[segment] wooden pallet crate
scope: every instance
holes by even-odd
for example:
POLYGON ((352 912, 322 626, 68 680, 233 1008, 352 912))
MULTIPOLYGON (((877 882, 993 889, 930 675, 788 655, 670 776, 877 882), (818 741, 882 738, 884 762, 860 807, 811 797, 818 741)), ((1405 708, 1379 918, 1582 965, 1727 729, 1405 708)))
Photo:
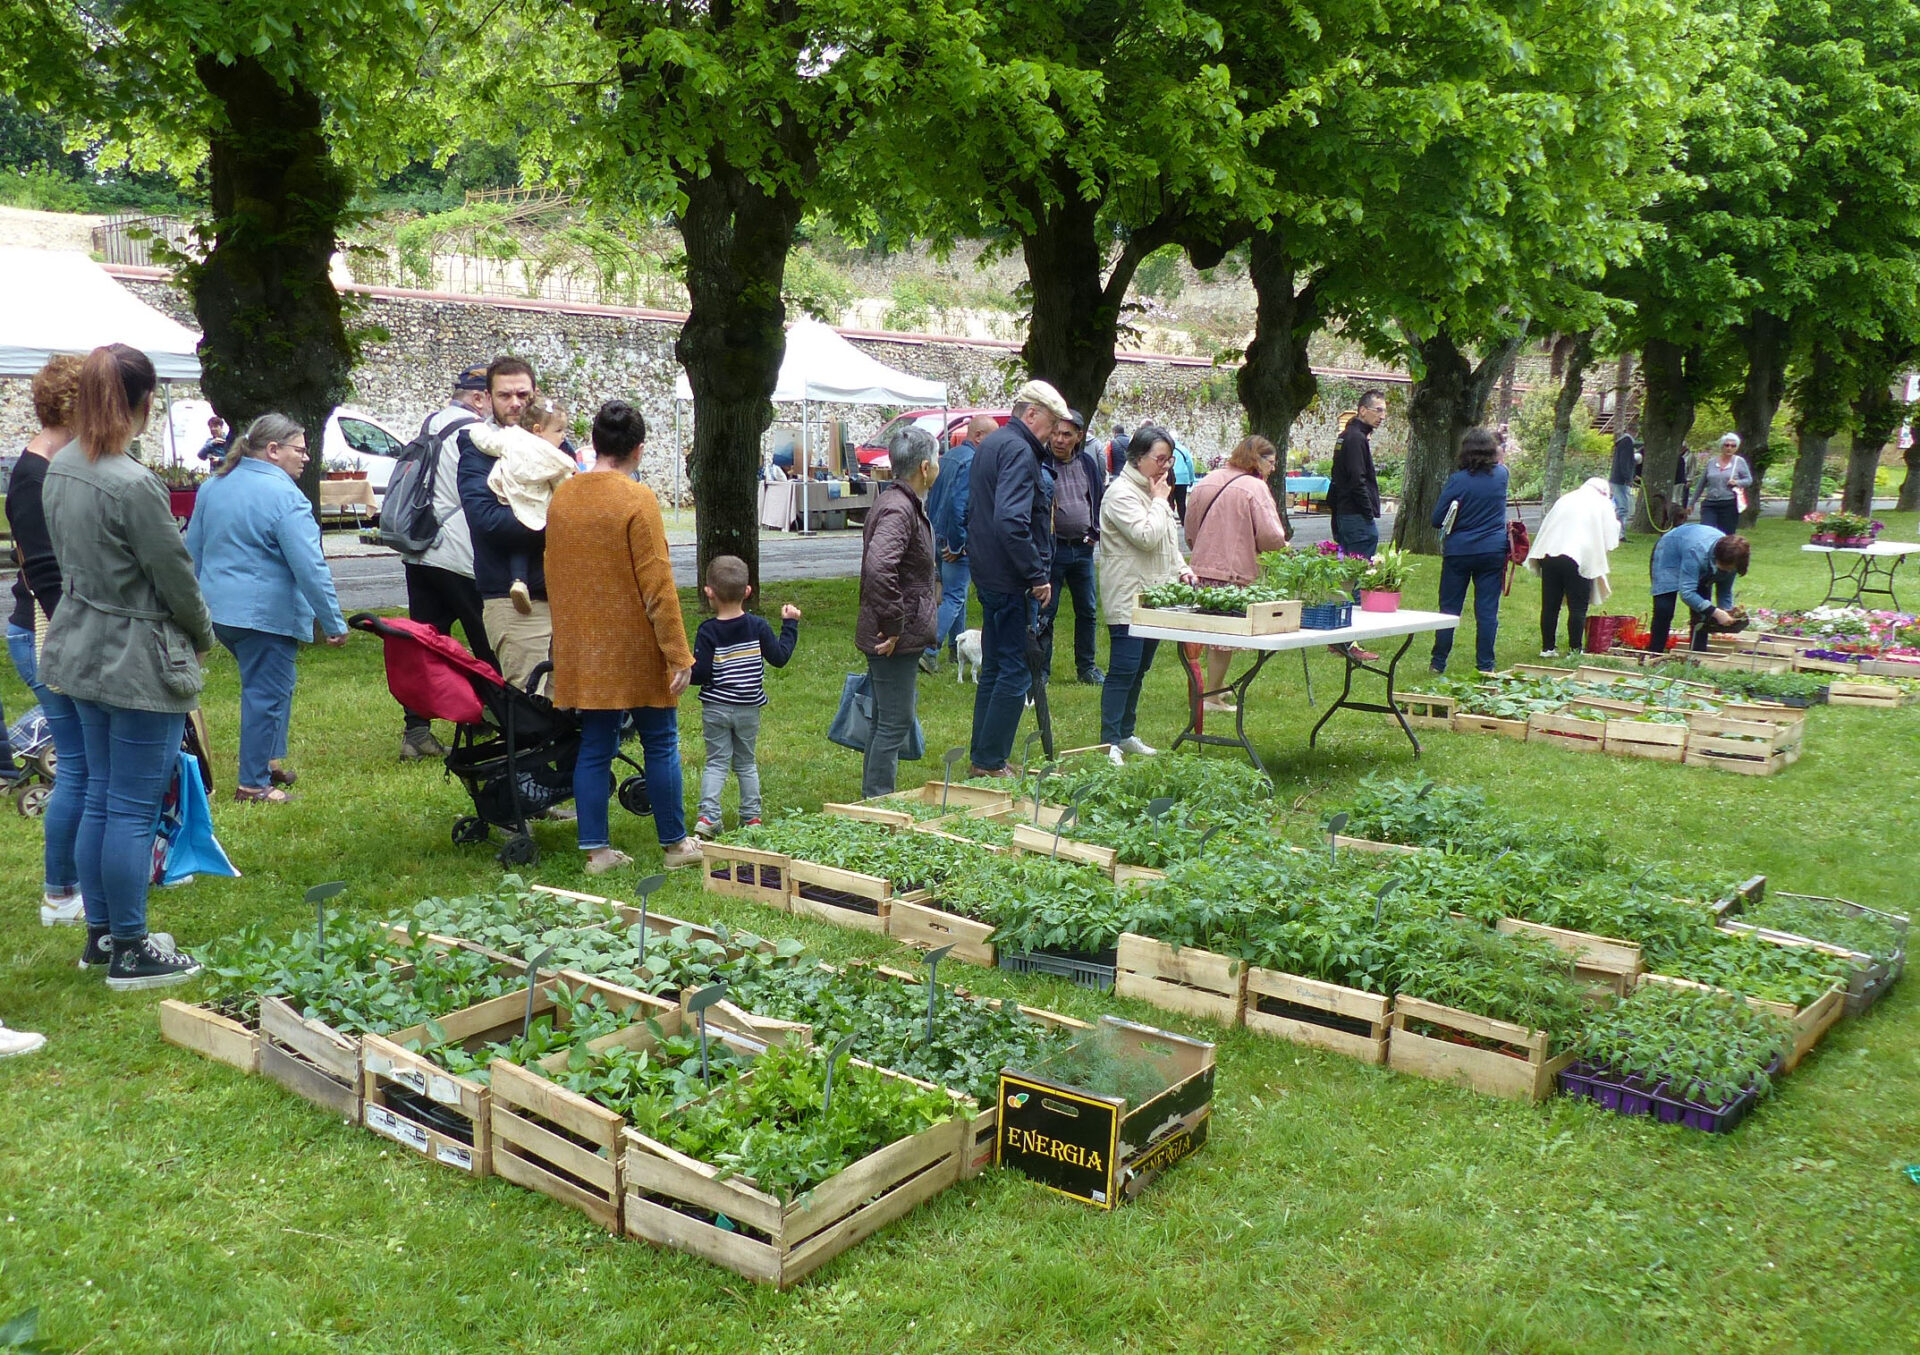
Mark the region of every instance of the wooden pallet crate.
POLYGON ((1420 855, 1428 849, 1419 846, 1381 842, 1374 840, 1334 834, 1332 841, 1336 848, 1353 850, 1371 854, 1392 855, 1420 855))
POLYGON ((1920 680, 1920 660, 1893 658, 1862 659, 1858 666, 1859 674, 1866 675, 1898 677, 1920 680))
POLYGON ((1582 718, 1572 714, 1535 712, 1527 720, 1527 741, 1545 744, 1568 751, 1597 753, 1603 751, 1607 721, 1582 718))
POLYGON ((1254 965, 1247 970, 1243 1024, 1253 1032, 1336 1052, 1376 1066, 1387 1063, 1392 1002, 1391 997, 1254 965))
POLYGON ((1235 636, 1258 636, 1290 633, 1301 629, 1303 605, 1298 599, 1250 604, 1243 616, 1224 616, 1185 610, 1151 608, 1136 603, 1130 624, 1134 626, 1151 626, 1235 636))
POLYGON ((1767 654, 1756 649, 1730 652, 1689 652, 1688 662, 1707 671, 1738 672, 1761 674, 1783 674, 1793 671, 1793 661, 1791 656, 1767 654))
POLYGON ((1904 972, 1909 917, 1882 911, 1839 898, 1781 893, 1778 897, 1825 904, 1842 915, 1874 917, 1891 927, 1902 937, 1893 955, 1885 960, 1804 935, 1754 925, 1736 916, 1747 896, 1735 895, 1720 915, 1723 930, 1745 931, 1778 944, 1805 946, 1846 961, 1849 968, 1849 981, 1844 1002, 1844 1017, 1861 1016, 1898 981, 1904 972))
POLYGON ((622 1129, 622 1226, 627 1235, 700 1257, 750 1279, 786 1289, 843 1252, 958 1181, 967 1152, 969 1118, 958 1115, 873 1152, 812 1189, 802 1200, 789 1203, 758 1189, 749 1177, 729 1175, 630 1128, 622 1129), (717 1216, 724 1216, 732 1227, 719 1226, 717 1216))
POLYGON ((1559 1073, 1573 1061, 1573 1053, 1553 1053, 1548 1032, 1535 1030, 1402 994, 1395 997, 1388 1050, 1388 1065, 1396 1070, 1445 1082, 1457 1082, 1481 1093, 1519 1101, 1540 1102, 1555 1093, 1559 1073), (1413 1029, 1417 1024, 1437 1033, 1413 1029))
POLYGON ((1546 942, 1566 954, 1574 961, 1576 977, 1616 998, 1623 997, 1633 989, 1645 968, 1640 943, 1541 924, 1509 916, 1496 922, 1496 929, 1503 934, 1524 936, 1546 942))
POLYGON ((785 908, 791 913, 855 930, 887 934, 893 884, 887 879, 795 858, 791 861, 788 876, 792 886, 785 908))
POLYGON ((948 957, 988 968, 996 967, 998 960, 993 926, 942 909, 936 900, 912 901, 895 899, 889 911, 888 935, 898 943, 918 949, 929 950, 948 945, 954 946, 948 957))
POLYGON ((1614 756, 1634 757, 1673 762, 1684 762, 1690 732, 1687 726, 1628 719, 1610 719, 1606 724, 1603 751, 1614 756))
POLYGON ((1192 947, 1178 947, 1130 932, 1121 934, 1117 945, 1115 994, 1140 999, 1164 1010, 1205 1018, 1227 1027, 1239 1026, 1246 999, 1246 965, 1240 960, 1192 947))
MULTIPOLYGON (((549 1075, 563 1072, 572 1056, 570 1051, 553 1054, 531 1069, 496 1060, 490 1067, 491 1093, 488 1106, 491 1171, 499 1177, 575 1208, 617 1236, 622 1232, 621 1134, 628 1122, 624 1116, 551 1080, 549 1075)), ((676 1008, 590 1041, 587 1047, 599 1053, 615 1046, 643 1052, 658 1049, 661 1040, 689 1029, 686 1013, 676 1008)), ((765 1044, 717 1026, 709 1021, 709 1039, 746 1059, 758 1056, 765 1044)))
POLYGON ((1649 972, 1640 976, 1640 984, 1660 984, 1722 994, 1727 997, 1744 1001, 1757 1010, 1770 1011, 1788 1021, 1792 1028, 1793 1042, 1782 1065, 1782 1072, 1790 1072, 1820 1041, 1845 1012, 1845 987, 1837 983, 1818 998, 1797 1010, 1788 1003, 1765 1000, 1737 993, 1730 990, 1681 978, 1649 972))
POLYGON ((1858 673, 1858 663, 1854 661, 1836 660, 1814 657, 1805 653, 1796 653, 1793 659, 1793 672, 1835 675, 1845 677, 1858 673))
POLYGON ((260 1072, 260 1036, 257 1023, 249 1026, 217 1010, 214 1004, 187 1004, 168 998, 158 1006, 161 1035, 168 1042, 249 1074, 260 1072))
POLYGON ((1830 684, 1828 691, 1828 703, 1835 705, 1853 705, 1883 708, 1896 708, 1913 703, 1915 695, 1897 687, 1854 681, 1836 681, 1830 684))
POLYGON ((1688 737, 1683 763, 1749 775, 1771 775, 1799 759, 1804 731, 1804 717, 1790 722, 1767 719, 1746 719, 1693 712, 1688 718, 1688 737))
POLYGON ((791 859, 785 854, 703 840, 699 843, 702 856, 703 888, 709 892, 748 899, 782 911, 786 910, 790 887, 791 859))
POLYGON ((280 996, 260 997, 260 1072, 296 1095, 354 1124, 361 1122, 361 1039, 304 1017, 280 996))
POLYGON ((1013 852, 1050 856, 1094 866, 1112 877, 1117 863, 1117 852, 1113 848, 1080 842, 1063 835, 1057 838, 1053 832, 1030 823, 1016 823, 1014 830, 1013 852))
POLYGON ((1454 732, 1496 735, 1523 742, 1528 736, 1528 721, 1472 714, 1456 710, 1452 717, 1451 726, 1454 732))
POLYGON ((1395 698, 1410 726, 1420 728, 1450 730, 1457 704, 1456 699, 1450 696, 1413 692, 1399 692, 1395 698))
POLYGON ((944 795, 945 803, 959 810, 976 811, 988 814, 999 812, 1009 807, 1013 799, 1009 791, 938 780, 932 780, 913 790, 899 793, 923 797, 929 804, 940 804, 944 795))

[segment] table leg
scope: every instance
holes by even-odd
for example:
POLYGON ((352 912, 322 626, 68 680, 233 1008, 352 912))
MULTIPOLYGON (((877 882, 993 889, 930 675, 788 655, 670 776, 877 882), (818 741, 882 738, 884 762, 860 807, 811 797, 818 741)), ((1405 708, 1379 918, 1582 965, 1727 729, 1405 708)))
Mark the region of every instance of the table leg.
POLYGON ((1835 566, 1836 554, 1829 552, 1824 557, 1829 568, 1829 586, 1824 597, 1816 606, 1825 606, 1837 600, 1840 576, 1835 566))
POLYGON ((1182 743, 1191 742, 1199 745, 1241 748, 1259 772, 1272 778, 1244 730, 1245 708, 1248 689, 1274 652, 1259 649, 1250 668, 1239 678, 1212 692, 1206 691, 1196 663, 1185 663, 1189 686, 1189 720, 1186 728, 1174 740, 1172 748, 1177 749, 1182 743), (1228 691, 1235 697, 1236 732, 1233 738, 1204 732, 1204 698, 1228 691))
POLYGON ((1315 724, 1310 734, 1309 746, 1314 747, 1321 729, 1339 708, 1391 715, 1395 717, 1418 755, 1421 750, 1419 742, 1396 701, 1394 691, 1398 665, 1411 646, 1414 636, 1409 633, 1384 669, 1353 658, 1350 645, 1345 652, 1346 662, 1342 692, 1315 724), (1386 683, 1385 704, 1351 700, 1353 677, 1356 670, 1363 670, 1383 677, 1386 683))
POLYGON ((1894 578, 1903 556, 1885 556, 1885 564, 1880 563, 1879 558, 1862 555, 1862 577, 1855 596, 1855 604, 1864 604, 1865 597, 1870 594, 1888 597, 1891 610, 1900 610, 1894 587, 1894 578), (1884 579, 1886 586, 1882 588, 1870 586, 1876 578, 1884 579))

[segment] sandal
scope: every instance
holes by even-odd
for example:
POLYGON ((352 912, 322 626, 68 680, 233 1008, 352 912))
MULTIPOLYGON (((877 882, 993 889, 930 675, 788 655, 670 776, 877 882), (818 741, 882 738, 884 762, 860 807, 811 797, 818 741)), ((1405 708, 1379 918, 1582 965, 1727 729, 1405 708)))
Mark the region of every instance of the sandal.
POLYGON ((293 787, 297 781, 297 774, 277 764, 270 765, 270 784, 287 788, 293 787))
POLYGON ((270 786, 265 788, 247 787, 237 787, 233 800, 242 803, 264 803, 283 804, 292 802, 294 797, 278 786, 270 786))
POLYGON ((610 854, 597 860, 590 856, 584 868, 588 875, 598 876, 633 864, 633 858, 615 848, 610 854))

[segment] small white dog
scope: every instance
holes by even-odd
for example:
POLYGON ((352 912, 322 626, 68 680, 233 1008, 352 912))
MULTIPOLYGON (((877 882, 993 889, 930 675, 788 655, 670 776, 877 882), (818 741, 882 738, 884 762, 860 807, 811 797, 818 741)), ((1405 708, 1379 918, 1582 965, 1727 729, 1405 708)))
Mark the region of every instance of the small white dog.
POLYGON ((972 670, 972 680, 977 684, 979 680, 978 674, 982 658, 982 635, 980 629, 970 629, 963 632, 956 640, 956 682, 961 683, 968 681, 968 670, 972 670))

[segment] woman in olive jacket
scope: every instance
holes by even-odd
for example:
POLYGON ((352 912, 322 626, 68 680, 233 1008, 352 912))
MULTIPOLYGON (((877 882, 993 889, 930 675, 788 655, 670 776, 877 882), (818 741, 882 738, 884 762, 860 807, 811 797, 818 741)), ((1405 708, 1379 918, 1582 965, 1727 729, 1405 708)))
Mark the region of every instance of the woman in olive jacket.
POLYGON ((893 794, 900 751, 910 734, 916 713, 918 661, 934 638, 940 589, 930 523, 924 508, 924 496, 939 474, 939 460, 933 436, 917 428, 895 434, 888 449, 893 478, 881 491, 865 522, 856 646, 868 656, 868 673, 874 701, 873 726, 863 765, 863 796, 869 798, 893 794))
POLYGON ((203 679, 200 657, 215 643, 210 618, 161 482, 126 451, 148 422, 157 378, 151 362, 137 350, 118 344, 93 350, 82 366, 74 409, 74 441, 54 455, 42 491, 48 528, 64 583, 64 597, 50 622, 38 672, 43 683, 74 701, 84 741, 82 766, 62 758, 59 778, 79 777, 86 787, 75 851, 88 931, 82 966, 107 968, 107 986, 119 992, 183 982, 199 971, 198 963, 147 931, 146 900, 159 813, 178 758, 186 715, 196 709, 203 679))

